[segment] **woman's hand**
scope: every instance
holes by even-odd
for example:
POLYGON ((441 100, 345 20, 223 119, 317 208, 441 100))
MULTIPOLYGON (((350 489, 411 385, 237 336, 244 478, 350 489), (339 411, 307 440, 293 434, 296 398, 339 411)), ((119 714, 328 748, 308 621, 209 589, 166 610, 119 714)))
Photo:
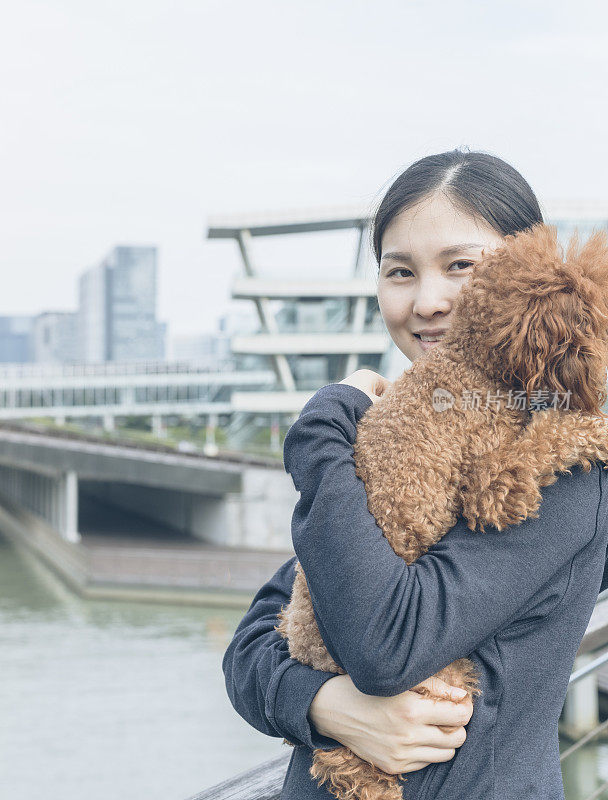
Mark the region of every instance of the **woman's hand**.
POLYGON ((387 379, 375 372, 369 369, 359 369, 338 383, 347 384, 358 388, 367 394, 373 402, 377 402, 385 391, 391 384, 387 379))
POLYGON ((465 725, 469 722, 473 709, 471 697, 461 700, 453 693, 459 690, 434 677, 427 679, 419 685, 428 687, 434 694, 446 696, 446 700, 436 700, 422 696, 413 689, 390 697, 382 697, 363 694, 354 685, 348 675, 339 675, 326 681, 315 695, 309 710, 309 717, 319 733, 339 741, 363 759, 392 775, 419 770, 431 763, 449 761, 466 739, 465 725), (437 725, 455 726, 451 733, 443 733, 437 725))

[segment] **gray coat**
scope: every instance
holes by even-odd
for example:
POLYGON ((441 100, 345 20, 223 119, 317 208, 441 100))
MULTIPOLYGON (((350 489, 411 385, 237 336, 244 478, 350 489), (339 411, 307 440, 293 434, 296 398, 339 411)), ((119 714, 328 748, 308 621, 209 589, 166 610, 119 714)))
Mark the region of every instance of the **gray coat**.
MULTIPOLYGON (((451 759, 405 775, 403 796, 418 800, 564 800, 560 765, 557 726, 575 656, 601 587, 608 542, 608 475, 599 463, 587 474, 578 466, 543 490, 539 516, 500 532, 490 527, 483 533, 469 531, 463 518, 437 543, 411 566, 395 555, 369 511, 363 482, 355 475, 353 452, 357 422, 372 402, 363 391, 344 384, 328 384, 313 396, 289 431, 284 444, 284 463, 301 495, 292 518, 293 545, 306 574, 319 627, 328 650, 363 693, 390 696, 409 689, 459 657, 469 656, 480 668, 482 696, 476 699, 465 742, 451 759)), ((333 674, 314 670, 290 659, 286 643, 273 628, 279 608, 289 601, 296 559, 290 559, 258 592, 225 653, 223 664, 228 694, 237 712, 258 729, 272 736, 284 736, 295 744, 282 795, 283 800, 331 799, 332 795, 308 776, 313 747, 334 748, 338 743, 317 734, 306 715, 317 689, 333 674)))

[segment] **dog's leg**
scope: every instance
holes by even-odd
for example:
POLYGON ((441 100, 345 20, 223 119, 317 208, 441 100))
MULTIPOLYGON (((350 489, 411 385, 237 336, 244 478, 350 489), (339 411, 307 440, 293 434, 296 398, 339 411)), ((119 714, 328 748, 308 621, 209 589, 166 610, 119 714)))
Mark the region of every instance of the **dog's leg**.
POLYGON ((608 461, 608 420, 581 412, 547 409, 534 413, 531 421, 514 442, 509 436, 493 451, 480 458, 467 477, 467 483, 462 495, 463 514, 472 530, 478 525, 484 531, 484 523, 495 526, 499 530, 513 524, 518 524, 529 516, 536 517, 542 498, 540 488, 555 483, 559 474, 578 464, 588 473, 594 461, 608 461))
POLYGON ((296 561, 296 572, 290 602, 278 615, 279 623, 275 628, 288 641, 290 656, 298 661, 315 669, 343 674, 344 670, 335 663, 326 648, 318 628, 307 583, 301 564, 296 561))
POLYGON ((330 750, 314 749, 310 773, 320 786, 324 784, 330 793, 340 800, 389 800, 404 800, 398 781, 404 775, 389 774, 360 758, 345 746, 330 750))
MULTIPOLYGON (((361 759, 344 746, 330 751, 315 749, 310 774, 319 784, 326 783, 329 791, 339 800, 402 800, 402 794, 398 784, 398 776, 388 774, 361 759)), ((341 673, 345 672, 333 660, 326 649, 318 629, 304 572, 298 561, 290 603, 279 615, 279 624, 275 627, 288 642, 291 657, 316 669, 341 673)))

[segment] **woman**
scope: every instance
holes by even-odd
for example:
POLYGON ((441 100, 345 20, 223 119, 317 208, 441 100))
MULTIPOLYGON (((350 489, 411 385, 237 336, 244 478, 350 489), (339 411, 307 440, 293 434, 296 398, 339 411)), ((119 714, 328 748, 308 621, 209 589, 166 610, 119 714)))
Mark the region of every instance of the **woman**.
MULTIPOLYGON (((290 659, 285 642, 274 629, 278 610, 289 601, 295 559, 290 559, 258 593, 226 652, 223 664, 228 692, 235 709, 255 727, 271 735, 285 736, 295 746, 283 789, 284 800, 332 797, 324 786, 317 787, 308 774, 313 747, 331 748, 339 742, 388 772, 406 774, 402 793, 412 800, 557 800, 563 797, 557 727, 573 662, 600 589, 608 536, 608 496, 605 471, 595 464, 588 474, 578 466, 544 489, 539 517, 499 533, 473 534, 462 520, 409 568, 391 549, 367 507, 364 485, 355 474, 353 451, 357 422, 389 384, 382 376, 361 369, 339 383, 322 387, 306 405, 284 441, 284 462, 301 496, 292 515, 294 549, 305 571, 319 627, 328 650, 348 675, 315 671, 290 659), (442 685, 447 699, 436 704, 410 690, 449 663, 467 655, 480 668, 482 693, 474 705, 458 703, 454 688, 442 685), (457 726, 444 734, 437 725, 457 726)), ((378 302, 391 339, 412 361, 422 356, 450 325, 455 298, 484 252, 498 246, 504 235, 523 230, 543 219, 536 198, 523 177, 504 161, 484 153, 452 151, 421 159, 406 170, 390 187, 373 220, 373 245, 378 264, 378 302)))

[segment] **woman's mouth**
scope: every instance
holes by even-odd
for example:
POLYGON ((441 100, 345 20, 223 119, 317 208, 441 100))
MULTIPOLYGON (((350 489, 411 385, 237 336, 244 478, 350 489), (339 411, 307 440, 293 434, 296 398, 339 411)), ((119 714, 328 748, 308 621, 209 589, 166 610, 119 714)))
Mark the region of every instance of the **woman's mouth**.
POLYGON ((445 334, 442 334, 431 337, 432 336, 425 336, 423 341, 420 334, 413 334, 419 343, 421 348, 425 351, 429 350, 435 346, 444 338, 445 334))

